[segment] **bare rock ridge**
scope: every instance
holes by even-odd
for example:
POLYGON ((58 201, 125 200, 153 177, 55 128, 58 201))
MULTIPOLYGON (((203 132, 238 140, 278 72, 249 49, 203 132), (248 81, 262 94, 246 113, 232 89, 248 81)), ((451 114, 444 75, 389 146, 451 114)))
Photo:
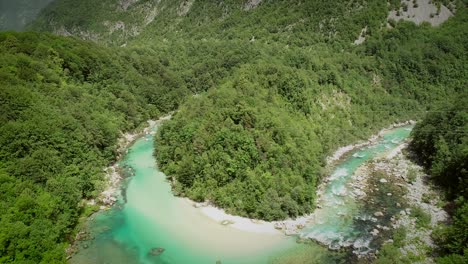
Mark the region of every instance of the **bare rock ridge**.
POLYGON ((359 45, 363 43, 366 39, 366 35, 368 28, 367 26, 363 28, 360 33, 359 37, 354 41, 354 45, 359 45))
POLYGON ((411 21, 419 25, 424 22, 429 22, 433 26, 438 26, 452 16, 454 15, 447 7, 443 5, 437 6, 430 0, 416 0, 412 1, 408 0, 402 0, 400 9, 391 11, 388 16, 388 20, 392 19, 397 21, 402 20, 411 21))

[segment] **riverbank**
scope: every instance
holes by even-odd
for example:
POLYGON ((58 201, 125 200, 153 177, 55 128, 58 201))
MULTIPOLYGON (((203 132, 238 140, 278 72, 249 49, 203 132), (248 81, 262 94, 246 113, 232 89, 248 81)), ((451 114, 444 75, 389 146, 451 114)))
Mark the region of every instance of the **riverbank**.
POLYGON ((119 195, 121 182, 124 177, 122 169, 119 164, 119 162, 124 154, 128 153, 128 147, 132 145, 137 139, 145 135, 152 134, 154 127, 165 121, 169 120, 172 116, 170 113, 169 115, 162 117, 157 120, 148 120, 146 125, 141 131, 129 132, 125 133, 119 138, 117 152, 117 162, 106 168, 104 170, 106 173, 106 186, 104 190, 97 196, 97 202, 93 200, 89 201, 88 204, 91 205, 97 204, 100 205, 100 210, 104 210, 108 208, 114 204, 117 200, 119 195))
MULTIPOLYGON (((391 153, 384 158, 376 161, 374 164, 375 169, 382 171, 389 175, 393 178, 400 179, 399 186, 405 190, 406 194, 402 197, 408 206, 400 209, 398 214, 391 218, 391 226, 392 230, 404 230, 404 237, 398 246, 400 253, 403 258, 417 259, 422 263, 434 263, 433 254, 438 248, 432 238, 433 229, 438 225, 447 221, 449 217, 447 213, 442 207, 444 204, 441 199, 442 195, 440 191, 430 186, 429 175, 425 174, 423 168, 412 161, 409 157, 410 155, 405 146, 398 153, 391 153)), ((394 238, 385 242, 391 244, 395 243, 394 238)))
MULTIPOLYGON (((121 162, 122 166, 131 168, 135 174, 125 187, 127 201, 121 206, 113 206, 110 210, 101 212, 90 218, 87 225, 89 232, 82 235, 92 240, 77 242, 78 254, 73 256, 72 263, 78 264, 87 263, 118 262, 117 256, 123 255, 131 259, 130 263, 152 263, 147 254, 154 249, 161 248, 165 251, 157 257, 168 263, 215 263, 218 259, 224 263, 267 263, 269 258, 298 246, 294 237, 288 237, 283 234, 294 235, 306 239, 310 228, 316 228, 317 234, 325 237, 332 232, 340 235, 342 230, 329 229, 338 226, 349 227, 348 222, 338 223, 327 221, 320 223, 312 222, 315 218, 305 217, 274 222, 259 221, 230 215, 207 204, 196 204, 187 199, 174 196, 166 176, 157 168, 154 156, 154 136, 150 134, 134 142, 121 162)), ((328 183, 332 189, 339 186, 342 180, 347 182, 357 166, 371 157, 386 150, 383 145, 388 144, 390 148, 398 147, 394 139, 408 137, 409 129, 399 128, 384 135, 381 141, 370 147, 358 150, 359 155, 349 155, 337 168, 338 170, 344 166, 348 169, 348 175, 328 183)), ((340 221, 346 218, 344 208, 354 208, 351 195, 335 195, 335 190, 327 190, 326 200, 322 212, 317 218, 324 216, 340 221), (336 208, 335 201, 342 205, 336 208)), ((356 232, 367 232, 356 228, 356 232)), ((326 251, 326 249, 317 245, 321 250, 326 251)))
POLYGON ((367 240, 366 244, 374 249, 368 254, 357 255, 363 257, 373 261, 378 258, 400 259, 402 263, 406 262, 433 263, 433 252, 436 252, 438 247, 434 242, 431 235, 434 228, 438 225, 447 221, 448 215, 442 208, 441 193, 429 185, 429 177, 420 166, 412 161, 411 154, 407 148, 409 144, 408 140, 393 149, 383 153, 374 159, 360 166, 353 177, 353 188, 357 188, 363 195, 357 197, 362 200, 363 205, 362 209, 370 219, 365 223, 371 235, 367 240), (387 256, 384 249, 381 254, 377 249, 392 248, 397 252, 395 256, 387 256))
MULTIPOLYGON (((173 116, 170 113, 169 115, 162 117, 157 120, 148 120, 146 125, 139 131, 137 131, 122 133, 117 143, 117 154, 116 158, 117 162, 103 169, 105 173, 105 178, 103 191, 94 199, 88 200, 82 200, 85 211, 90 213, 83 213, 83 215, 80 219, 85 217, 87 218, 92 214, 101 211, 110 209, 115 203, 117 200, 121 190, 121 183, 124 178, 123 171, 118 162, 122 159, 122 156, 128 153, 128 148, 138 139, 145 135, 151 134, 154 127, 164 121, 168 120, 173 116)), ((76 245, 78 241, 87 241, 95 239, 89 232, 88 230, 81 230, 82 219, 75 228, 76 235, 71 239, 70 244, 66 250, 67 260, 71 258, 78 250, 76 245)))
POLYGON ((137 140, 131 147, 121 162, 122 166, 131 167, 135 175, 125 184, 126 202, 120 201, 109 210, 101 211, 89 218, 83 230, 87 230, 86 238, 92 236, 91 240, 78 242, 76 248, 80 250, 71 259, 72 264, 103 263, 215 263, 220 260, 224 263, 267 263, 268 258, 281 250, 286 250, 295 246, 295 240, 284 236, 280 233, 274 234, 255 233, 243 231, 216 223, 199 210, 188 203, 186 199, 174 196, 166 176, 160 171, 156 165, 154 154, 154 136, 150 134, 137 140), (154 249, 164 249, 159 256, 151 255, 154 249))
POLYGON ((338 161, 346 154, 355 150, 359 148, 365 147, 375 143, 380 138, 386 133, 391 130, 397 128, 409 125, 415 125, 417 121, 411 120, 407 120, 409 121, 399 123, 395 123, 386 128, 382 129, 377 133, 371 136, 367 141, 363 141, 359 142, 353 144, 338 148, 333 154, 326 159, 327 163, 327 166, 331 166, 333 163, 338 161))
MULTIPOLYGON (((196 207, 208 217, 222 225, 228 225, 239 230, 252 232, 269 234, 282 233, 288 236, 299 235, 302 229, 315 220, 315 214, 313 213, 299 217, 295 219, 288 219, 280 221, 271 221, 271 222, 255 219, 227 214, 224 210, 215 206, 209 202, 199 203, 186 199, 186 201, 196 207)), ((334 154, 327 158, 327 167, 331 168, 334 164, 342 159, 347 154, 358 149, 374 144, 388 132, 396 128, 415 124, 415 121, 410 120, 405 122, 392 124, 392 125, 381 130, 372 136, 366 141, 360 142, 339 148, 334 154)), ((354 195, 358 196, 362 198, 365 196, 364 189, 365 187, 364 178, 357 173, 353 175, 354 185, 354 195)), ((317 194, 318 208, 322 207, 324 202, 322 198, 325 189, 329 181, 337 175, 330 175, 328 178, 324 179, 317 189, 317 194)), ((398 146, 396 151, 401 150, 402 146, 398 146)))

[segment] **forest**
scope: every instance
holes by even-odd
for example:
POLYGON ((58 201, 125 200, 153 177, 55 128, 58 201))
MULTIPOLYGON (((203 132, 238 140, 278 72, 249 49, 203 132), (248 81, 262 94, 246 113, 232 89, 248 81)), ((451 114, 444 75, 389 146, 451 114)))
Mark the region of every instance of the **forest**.
POLYGON ((175 180, 174 192, 198 201, 208 200, 234 214, 269 220, 277 220, 309 213, 314 206, 314 192, 323 175, 324 159, 338 147, 370 136, 373 132, 394 122, 422 118, 426 112, 447 99, 458 97, 467 85, 467 70, 464 64, 467 58, 466 11, 459 10, 457 17, 438 28, 433 28, 427 25, 418 27, 411 23, 401 22, 390 30, 384 30, 368 38, 366 45, 339 52, 345 40, 335 39, 338 47, 312 44, 306 47, 291 45, 286 49, 278 44, 253 43, 236 40, 225 41, 223 47, 215 44, 209 49, 210 41, 191 41, 191 46, 202 45, 190 55, 205 58, 205 68, 213 69, 206 78, 199 75, 192 81, 207 83, 206 88, 220 82, 216 89, 211 89, 193 97, 183 104, 172 120, 163 126, 156 140, 156 156, 161 169, 175 180), (237 65, 230 69, 221 69, 221 82, 218 78, 219 65, 208 65, 220 61, 207 59, 218 54, 230 54, 223 59, 231 59, 229 55, 237 54, 237 65), (225 53, 217 50, 225 48, 225 53))
POLYGON ((439 263, 468 263, 468 95, 466 91, 459 98, 453 101, 449 101, 428 114, 415 128, 412 135, 411 150, 418 154, 420 161, 426 168, 431 176, 431 180, 443 187, 447 200, 451 201, 452 208, 453 222, 450 226, 442 226, 436 231, 434 236, 439 245, 442 245, 444 257, 438 259, 439 263))
POLYGON ((82 200, 95 198, 105 185, 103 168, 115 161, 118 138, 125 132, 137 129, 147 120, 175 110, 173 119, 163 125, 156 136, 155 153, 159 166, 173 181, 173 193, 199 201, 209 201, 233 214, 268 220, 278 220, 310 213, 315 207, 316 190, 324 175, 325 158, 339 147, 363 139, 394 122, 416 119, 424 119, 415 129, 412 147, 437 183, 445 188, 448 198, 455 204, 453 225, 439 231, 438 238, 447 256, 439 259, 440 264, 466 260, 467 229, 467 163, 466 88, 468 84, 468 14, 465 1, 457 1, 457 14, 440 26, 391 21, 385 26, 388 11, 399 6, 400 1, 337 1, 264 1, 257 9, 245 10, 244 1, 196 1, 185 14, 181 1, 140 1, 129 7, 120 5, 121 1, 107 0, 97 4, 91 0, 55 0, 26 28, 37 33, 0 32, 0 263, 66 263, 65 249, 74 237, 79 218, 89 211, 82 200), (360 45, 351 44, 367 25, 366 41, 360 45), (74 36, 56 36, 46 32, 74 36))
POLYGON ((148 55, 137 51, 125 54, 77 39, 57 37, 45 33, 0 33, 0 155, 0 263, 51 263, 65 261, 64 250, 73 237, 78 218, 85 211, 80 200, 94 197, 103 189, 104 169, 116 158, 117 140, 123 131, 133 130, 149 119, 176 108, 187 88, 153 56, 153 60, 148 60, 148 55))

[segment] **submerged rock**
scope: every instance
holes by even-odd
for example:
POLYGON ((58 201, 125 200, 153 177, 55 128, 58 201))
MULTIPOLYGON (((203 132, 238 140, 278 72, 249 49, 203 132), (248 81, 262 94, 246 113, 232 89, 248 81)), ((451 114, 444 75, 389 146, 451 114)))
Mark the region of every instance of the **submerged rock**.
POLYGON ((166 250, 163 248, 157 247, 159 248, 152 248, 148 253, 148 254, 153 256, 157 256, 161 254, 166 250))
POLYGON ((282 222, 278 222, 274 224, 274 228, 278 230, 282 230, 284 225, 282 222))
POLYGON ((221 223, 221 225, 227 226, 226 225, 234 224, 234 222, 230 220, 223 220, 221 223))

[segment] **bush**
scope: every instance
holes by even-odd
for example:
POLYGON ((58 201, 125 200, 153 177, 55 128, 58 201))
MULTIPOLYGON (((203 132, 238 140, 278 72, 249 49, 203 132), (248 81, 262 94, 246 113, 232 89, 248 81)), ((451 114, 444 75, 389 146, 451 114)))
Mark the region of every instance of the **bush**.
POLYGON ((416 226, 419 228, 427 228, 430 226, 431 222, 431 215, 427 213, 420 207, 416 206, 411 208, 411 215, 416 218, 416 226))

